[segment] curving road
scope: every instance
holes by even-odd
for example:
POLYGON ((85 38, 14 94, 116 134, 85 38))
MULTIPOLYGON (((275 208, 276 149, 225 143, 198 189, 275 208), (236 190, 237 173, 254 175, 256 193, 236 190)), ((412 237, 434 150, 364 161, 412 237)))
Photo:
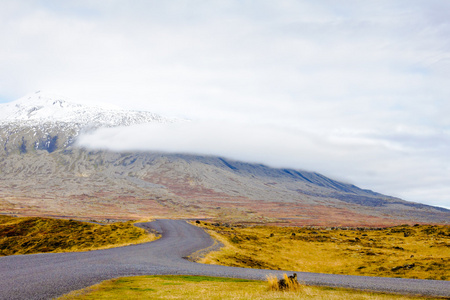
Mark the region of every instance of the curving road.
MULTIPOLYGON (((198 250, 213 246, 213 241, 208 234, 201 229, 180 220, 157 220, 149 223, 141 223, 140 227, 156 230, 162 234, 161 239, 150 243, 97 251, 70 253, 56 253, 0 257, 0 299, 50 299, 100 282, 104 280, 123 276, 173 274, 217 276, 265 280, 268 273, 280 276, 286 271, 274 271, 198 264, 188 261, 183 258, 198 250)), ((423 280, 339 275, 297 272, 299 279, 307 284, 370 290, 389 292, 438 296, 450 296, 450 283, 446 281, 423 280)))

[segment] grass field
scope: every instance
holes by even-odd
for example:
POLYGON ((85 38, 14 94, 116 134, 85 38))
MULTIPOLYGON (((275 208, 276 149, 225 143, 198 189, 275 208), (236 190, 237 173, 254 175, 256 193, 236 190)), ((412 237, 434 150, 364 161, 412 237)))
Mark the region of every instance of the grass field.
POLYGON ((296 291, 271 291, 267 282, 237 279, 222 278, 198 276, 140 276, 138 277, 129 277, 110 280, 83 290, 73 292, 58 299, 60 300, 117 299, 181 299, 185 300, 196 299, 207 300, 230 299, 236 300, 291 299, 323 299, 332 300, 336 299, 357 300, 380 300, 397 299, 401 300, 434 299, 440 298, 424 298, 387 294, 355 291, 344 289, 302 286, 296 291))
MULTIPOLYGON (((279 269, 328 273, 450 280, 450 226, 434 226, 430 225, 402 226, 374 230, 364 229, 356 229, 285 227, 251 226, 224 226, 202 222, 198 225, 206 229, 226 246, 219 251, 211 253, 201 262, 224 265, 268 269, 279 269)), ((110 280, 89 288, 71 293, 60 299, 277 299, 365 299, 370 300, 393 299, 426 299, 398 295, 364 292, 333 288, 302 286, 296 291, 271 291, 267 282, 236 279, 218 278, 198 276, 141 276, 110 280)), ((142 229, 135 227, 132 222, 116 223, 109 225, 101 225, 76 221, 33 217, 19 218, 0 216, 0 255, 28 254, 42 252, 62 252, 92 250, 149 241, 156 239, 155 235, 149 235, 142 229)))
POLYGON ((406 225, 374 230, 364 229, 357 229, 347 230, 335 228, 326 229, 295 227, 274 227, 262 226, 240 227, 222 226, 201 222, 201 226, 209 231, 211 235, 222 242, 226 246, 219 251, 208 254, 201 262, 211 264, 264 269, 294 270, 299 271, 340 274, 427 279, 450 280, 450 226, 417 225, 413 226, 406 225))
POLYGON ((0 216, 0 256, 52 252, 82 251, 108 248, 151 241, 156 239, 155 235, 149 234, 143 229, 133 226, 133 222, 116 223, 109 225, 102 225, 71 220, 65 220, 35 217, 15 218, 17 217, 0 216))

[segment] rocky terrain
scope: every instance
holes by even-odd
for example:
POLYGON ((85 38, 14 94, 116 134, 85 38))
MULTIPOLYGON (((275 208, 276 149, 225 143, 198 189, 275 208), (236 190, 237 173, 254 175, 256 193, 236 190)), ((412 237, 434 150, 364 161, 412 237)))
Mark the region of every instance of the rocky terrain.
POLYGON ((71 104, 65 100, 36 93, 0 107, 0 213, 16 215, 33 215, 91 219, 120 219, 154 217, 179 217, 212 218, 229 221, 244 222, 286 223, 301 225, 356 226, 375 226, 408 223, 450 223, 450 210, 401 200, 330 179, 320 174, 292 169, 279 169, 216 157, 142 152, 118 153, 77 148, 74 144, 78 135, 90 130, 106 126, 125 126, 149 122, 170 122, 174 121, 151 113, 94 108, 71 104))

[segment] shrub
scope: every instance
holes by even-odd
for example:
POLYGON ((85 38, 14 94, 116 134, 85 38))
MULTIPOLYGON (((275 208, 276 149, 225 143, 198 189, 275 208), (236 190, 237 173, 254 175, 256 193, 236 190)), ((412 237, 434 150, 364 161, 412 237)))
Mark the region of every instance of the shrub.
POLYGON ((277 291, 279 290, 278 279, 276 276, 272 275, 267 275, 266 278, 267 276, 268 287, 270 291, 277 291))
POLYGON ((274 291, 298 291, 301 289, 301 285, 298 283, 297 278, 297 274, 296 276, 295 272, 293 276, 289 276, 288 277, 286 273, 284 274, 283 275, 283 279, 277 280, 279 279, 275 276, 271 275, 267 276, 268 286, 269 286, 269 290, 274 291))

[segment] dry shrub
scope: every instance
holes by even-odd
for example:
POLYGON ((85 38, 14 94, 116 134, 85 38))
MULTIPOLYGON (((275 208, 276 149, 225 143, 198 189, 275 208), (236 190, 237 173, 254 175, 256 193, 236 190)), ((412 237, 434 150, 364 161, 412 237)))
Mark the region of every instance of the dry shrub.
MULTIPOLYGON (((270 291, 300 291, 302 287, 297 280, 291 277, 289 277, 285 272, 283 275, 283 279, 279 280, 276 276, 272 275, 268 275, 267 277, 268 285, 270 291)), ((296 274, 295 277, 296 279, 296 274)))
POLYGON ((272 275, 267 275, 266 278, 267 278, 268 286, 269 290, 272 291, 277 291, 279 290, 278 279, 276 276, 272 275))

